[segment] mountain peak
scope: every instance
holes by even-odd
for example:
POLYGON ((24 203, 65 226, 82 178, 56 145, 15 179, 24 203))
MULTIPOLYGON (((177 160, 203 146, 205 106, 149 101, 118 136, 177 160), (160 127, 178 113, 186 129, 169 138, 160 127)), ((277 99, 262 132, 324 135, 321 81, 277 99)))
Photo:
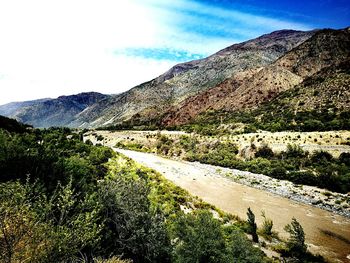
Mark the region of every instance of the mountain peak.
POLYGON ((316 73, 324 68, 343 61, 349 57, 350 51, 349 28, 341 30, 333 30, 329 29, 308 31, 300 31, 288 29, 275 31, 245 42, 232 45, 206 58, 187 62, 176 65, 160 76, 150 81, 141 84, 123 93, 115 95, 105 95, 95 92, 88 92, 67 96, 61 96, 56 99, 35 103, 29 105, 17 107, 12 116, 24 122, 41 127, 53 126, 94 127, 126 123, 132 126, 147 123, 163 123, 172 124, 176 118, 182 123, 186 123, 202 112, 211 109, 224 109, 230 111, 235 110, 256 108, 262 103, 273 99, 280 93, 292 88, 300 83, 306 78, 316 73))

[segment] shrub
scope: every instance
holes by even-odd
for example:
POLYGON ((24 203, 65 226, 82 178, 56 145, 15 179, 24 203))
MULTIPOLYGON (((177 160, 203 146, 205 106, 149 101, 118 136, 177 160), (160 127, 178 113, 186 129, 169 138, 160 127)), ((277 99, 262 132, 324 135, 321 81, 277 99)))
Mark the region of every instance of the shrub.
POLYGON ((317 164, 331 162, 333 160, 333 156, 329 153, 325 151, 315 151, 311 156, 311 161, 317 164))
POLYGON ((350 166, 350 153, 344 152, 342 153, 341 153, 338 159, 340 163, 344 163, 345 165, 350 166))
POLYGON ((261 214, 263 218, 264 219, 262 228, 261 229, 261 233, 266 237, 271 238, 272 234, 273 234, 272 230, 273 226, 273 221, 271 219, 267 218, 264 211, 263 210, 261 214))
POLYGON ((272 150, 268 145, 264 144, 265 145, 261 146, 255 154, 255 157, 270 158, 271 158, 275 155, 274 154, 272 150))
POLYGON ((287 172, 286 168, 282 167, 284 166, 279 165, 273 168, 272 169, 269 175, 274 178, 281 179, 285 179, 286 177, 287 172))
POLYGON ((287 247, 289 251, 290 254, 297 257, 301 257, 305 255, 307 250, 307 247, 305 243, 305 235, 302 227, 298 221, 294 218, 293 217, 291 224, 286 225, 284 229, 290 234, 290 236, 287 242, 287 247))
POLYGON ((264 253, 260 250, 252 245, 251 243, 245 235, 245 234, 240 231, 236 229, 229 235, 228 254, 229 255, 231 260, 225 262, 229 262, 252 263, 258 263, 265 262, 264 257, 264 253))
POLYGON ((174 232, 175 248, 174 255, 175 262, 208 262, 206 263, 215 262, 226 262, 227 255, 226 254, 225 240, 218 220, 214 219, 211 213, 207 211, 200 210, 194 214, 180 215, 176 220, 174 224, 174 232))
POLYGON ((126 258, 132 259, 134 263, 141 262, 167 262, 169 258, 170 243, 164 223, 164 219, 162 215, 159 211, 151 211, 150 204, 148 197, 150 193, 150 189, 142 178, 138 180, 134 180, 130 178, 116 177, 101 184, 98 191, 101 205, 103 203, 102 212, 104 216, 105 224, 101 234, 100 253, 106 255, 122 255, 126 258))
POLYGON ((285 153, 286 157, 295 158, 303 158, 303 157, 307 156, 307 153, 303 151, 303 149, 298 145, 292 144, 288 144, 287 147, 287 149, 285 153))

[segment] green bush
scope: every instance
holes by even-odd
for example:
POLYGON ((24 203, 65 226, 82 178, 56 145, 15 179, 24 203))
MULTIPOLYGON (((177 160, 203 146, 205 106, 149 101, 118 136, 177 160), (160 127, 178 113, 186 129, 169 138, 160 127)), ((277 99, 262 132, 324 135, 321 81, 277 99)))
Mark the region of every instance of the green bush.
POLYGON ((261 233, 264 237, 271 238, 273 234, 272 230, 273 226, 273 221, 271 219, 267 218, 264 211, 262 211, 262 216, 264 220, 263 223, 261 230, 261 233))
POLYGON ((270 158, 274 157, 274 153, 271 148, 267 145, 265 145, 267 144, 263 145, 259 148, 255 154, 255 157, 270 158))
POLYGON ((290 235, 289 239, 288 239, 287 244, 288 252, 293 256, 297 256, 295 257, 301 258, 306 254, 307 248, 306 244, 305 243, 305 235, 302 227, 298 221, 294 218, 293 217, 291 224, 286 225, 285 227, 285 231, 287 231, 290 235))
POLYGON ((207 211, 198 211, 194 214, 180 215, 174 224, 174 232, 175 248, 173 258, 174 256, 174 262, 180 262, 182 263, 186 262, 190 263, 195 262, 228 262, 226 251, 225 241, 221 227, 221 225, 218 220, 214 219, 211 213, 207 211))

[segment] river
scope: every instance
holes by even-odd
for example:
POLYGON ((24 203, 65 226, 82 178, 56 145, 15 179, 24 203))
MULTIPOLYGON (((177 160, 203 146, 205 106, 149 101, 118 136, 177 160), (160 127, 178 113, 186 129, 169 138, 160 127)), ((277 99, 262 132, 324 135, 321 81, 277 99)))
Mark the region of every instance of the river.
POLYGON ((115 150, 143 165, 153 169, 159 172, 169 180, 190 192, 191 194, 199 197, 205 201, 225 211, 239 216, 240 218, 245 219, 247 208, 250 207, 256 215, 258 226, 262 220, 260 214, 263 209, 267 216, 273 220, 275 230, 283 237, 287 237, 287 233, 283 229, 286 224, 290 223, 294 216, 302 225, 305 231, 308 248, 311 252, 320 254, 326 258, 334 262, 350 262, 350 219, 315 207, 293 201, 289 199, 270 193, 266 191, 239 184, 224 176, 219 172, 215 173, 204 164, 195 164, 188 162, 171 160, 151 154, 119 149, 115 150))

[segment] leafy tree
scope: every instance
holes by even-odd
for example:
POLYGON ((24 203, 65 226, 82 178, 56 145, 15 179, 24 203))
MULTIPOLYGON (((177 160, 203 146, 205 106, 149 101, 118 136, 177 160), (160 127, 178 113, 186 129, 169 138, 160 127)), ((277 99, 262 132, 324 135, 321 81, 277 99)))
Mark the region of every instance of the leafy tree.
POLYGON ((306 156, 307 155, 302 148, 298 145, 293 144, 289 144, 288 143, 286 152, 284 154, 286 157, 291 158, 302 158, 306 156))
POLYGON ((248 225, 248 231, 252 236, 253 242, 258 243, 259 241, 259 239, 257 233, 257 225, 255 221, 255 216, 249 206, 247 213, 247 217, 248 217, 247 221, 248 225))
POLYGON ((266 237, 271 237, 273 233, 272 231, 273 225, 273 221, 271 219, 267 218, 264 211, 262 211, 261 214, 263 218, 264 219, 262 228, 261 230, 262 234, 266 237))
POLYGON ((1 262, 22 262, 27 261, 36 262, 40 262, 40 259, 44 258, 49 247, 45 234, 47 230, 47 225, 38 221, 34 212, 30 210, 31 205, 27 197, 29 193, 30 189, 27 185, 23 185, 18 182, 14 182, 12 183, 4 183, 0 184, 0 258, 1 262))
POLYGON ((318 165, 321 163, 324 164, 333 160, 333 156, 329 153, 325 151, 315 151, 312 155, 310 160, 318 165))
POLYGON ((197 211, 193 214, 181 214, 176 220, 174 224, 174 237, 175 243, 174 258, 174 262, 189 263, 195 262, 200 263, 228 262, 227 259, 224 237, 218 220, 214 219, 210 212, 202 210, 203 211, 197 211))
POLYGON ((350 166, 350 153, 342 152, 344 153, 341 153, 339 157, 339 161, 340 163, 344 163, 345 165, 350 166))
POLYGON ((255 154, 255 157, 270 158, 272 158, 274 155, 274 153, 270 147, 266 144, 265 144, 261 146, 255 154))
POLYGON ((131 178, 116 177, 101 184, 98 191, 100 198, 100 202, 103 206, 102 214, 105 219, 104 227, 100 244, 100 254, 121 255, 134 261, 132 262, 165 262, 169 261, 169 251, 170 243, 164 223, 164 219, 162 215, 159 211, 152 211, 150 207, 150 202, 148 196, 151 191, 143 179, 139 179, 135 180, 131 178))
POLYGON ((0 184, 0 226, 1 230, 0 239, 0 251, 2 256, 2 260, 6 262, 21 262, 26 261, 35 262, 70 261, 88 246, 94 246, 98 238, 99 229, 96 203, 92 203, 88 198, 78 201, 77 197, 72 190, 70 185, 63 187, 59 186, 53 196, 49 200, 45 195, 39 185, 33 185, 28 182, 24 184, 18 182, 9 182, 0 184))
POLYGON ((287 246, 291 255, 299 257, 301 257, 306 254, 307 248, 307 247, 305 243, 305 234, 301 225, 295 218, 292 218, 292 220, 291 224, 286 225, 284 229, 290 234, 290 237, 287 242, 287 246))
POLYGON ((239 230, 235 229, 229 236, 228 247, 228 254, 231 260, 226 262, 230 262, 251 263, 259 263, 264 262, 264 253, 259 249, 253 246, 244 233, 239 230))

